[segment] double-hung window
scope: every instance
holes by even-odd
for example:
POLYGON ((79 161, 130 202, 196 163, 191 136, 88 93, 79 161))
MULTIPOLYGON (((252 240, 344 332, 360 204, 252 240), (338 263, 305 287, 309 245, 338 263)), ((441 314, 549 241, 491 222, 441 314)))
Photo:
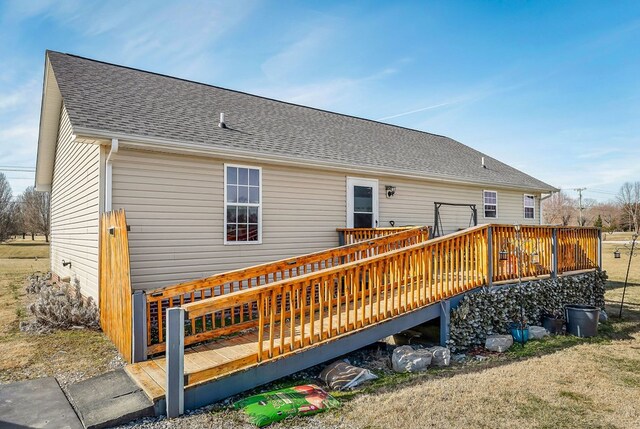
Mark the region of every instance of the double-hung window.
POLYGON ((484 213, 484 218, 497 218, 497 191, 492 191, 487 190, 483 191, 484 213))
POLYGON ((534 219, 535 217, 535 199, 533 195, 526 195, 525 193, 524 198, 524 218, 527 219, 534 219))
POLYGON ((225 164, 224 182, 225 190, 224 194, 225 202, 225 244, 235 244, 248 243, 259 244, 261 240, 262 225, 261 212, 261 188, 262 184, 261 169, 257 167, 253 167, 225 164))

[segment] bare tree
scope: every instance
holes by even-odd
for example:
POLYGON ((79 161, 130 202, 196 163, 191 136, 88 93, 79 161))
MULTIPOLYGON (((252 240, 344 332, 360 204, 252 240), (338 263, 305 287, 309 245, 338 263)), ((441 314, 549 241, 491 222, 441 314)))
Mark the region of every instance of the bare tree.
POLYGON ((628 225, 631 230, 638 232, 640 227, 640 181, 634 182, 625 182, 621 187, 618 193, 617 198, 618 203, 620 204, 628 225))
POLYGON ((576 202, 572 197, 567 196, 562 190, 543 201, 543 213, 544 221, 549 224, 560 224, 564 226, 568 226, 576 209, 576 202))
POLYGON ((612 232, 618 230, 620 227, 620 219, 622 214, 620 205, 616 203, 612 202, 607 202, 603 203, 599 203, 591 209, 596 217, 600 216, 602 220, 602 229, 607 232, 612 232))
POLYGON ((33 233, 39 233, 44 234, 47 242, 49 241, 50 225, 50 194, 47 192, 37 192, 34 187, 28 187, 21 196, 21 201, 24 224, 29 231, 33 233))
POLYGON ((0 242, 6 241, 13 234, 14 224, 13 226, 14 218, 13 220, 14 204, 12 201, 12 192, 11 187, 4 174, 0 172, 0 242))

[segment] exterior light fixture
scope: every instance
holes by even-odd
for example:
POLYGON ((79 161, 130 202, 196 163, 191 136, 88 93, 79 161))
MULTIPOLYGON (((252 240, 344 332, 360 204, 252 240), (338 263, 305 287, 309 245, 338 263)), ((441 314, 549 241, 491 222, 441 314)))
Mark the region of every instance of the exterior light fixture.
POLYGON ((390 198, 394 196, 396 191, 396 187, 394 186, 389 185, 385 185, 385 189, 387 198, 390 198))
POLYGON ((531 263, 536 265, 539 264, 540 260, 539 255, 537 252, 535 252, 531 254, 531 263))
POLYGON ((499 260, 502 261, 506 261, 508 258, 508 252, 504 249, 499 252, 499 260))
POLYGON ((617 248, 614 252, 614 257, 615 259, 619 259, 621 258, 621 254, 619 250, 617 248))

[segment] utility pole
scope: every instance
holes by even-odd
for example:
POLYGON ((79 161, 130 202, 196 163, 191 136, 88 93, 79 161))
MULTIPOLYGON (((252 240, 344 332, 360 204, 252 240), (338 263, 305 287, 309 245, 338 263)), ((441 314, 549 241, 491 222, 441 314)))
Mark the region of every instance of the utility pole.
POLYGON ((582 192, 588 188, 584 187, 582 188, 574 188, 574 191, 577 191, 579 194, 579 226, 583 226, 583 217, 582 212, 583 214, 582 196, 582 192))

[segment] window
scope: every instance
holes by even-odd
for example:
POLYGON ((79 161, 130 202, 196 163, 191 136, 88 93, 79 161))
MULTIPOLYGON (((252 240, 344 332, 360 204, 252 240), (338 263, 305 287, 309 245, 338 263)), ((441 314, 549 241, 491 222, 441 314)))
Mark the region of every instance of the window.
POLYGON ((256 167, 250 167, 231 165, 225 165, 225 244, 233 244, 250 243, 259 244, 261 240, 261 169, 256 167))
POLYGON ((524 195, 524 218, 527 219, 534 219, 535 217, 535 200, 533 195, 524 195))
POLYGON ((491 191, 485 190, 483 191, 484 209, 484 218, 497 218, 497 191, 491 191))

